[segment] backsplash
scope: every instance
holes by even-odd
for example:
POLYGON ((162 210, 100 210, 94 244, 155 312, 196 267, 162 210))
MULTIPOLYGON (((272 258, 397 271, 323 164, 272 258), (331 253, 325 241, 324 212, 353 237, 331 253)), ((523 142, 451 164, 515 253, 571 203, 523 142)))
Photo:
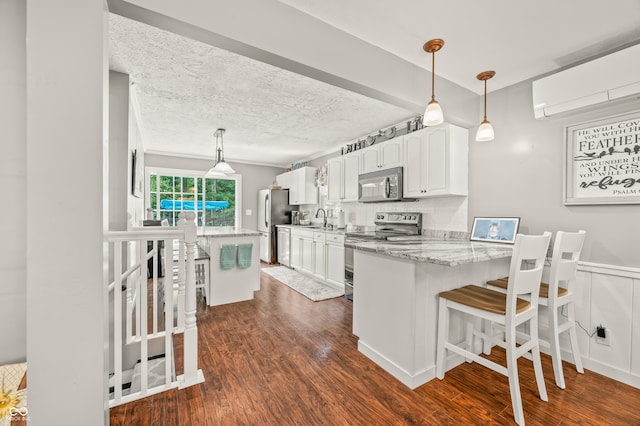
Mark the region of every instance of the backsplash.
MULTIPOLYGON (((319 205, 306 205, 300 206, 300 210, 309 210, 312 222, 321 222, 322 218, 316 220, 315 215, 317 208, 322 207, 331 215, 330 209, 336 212, 342 209, 345 213, 345 220, 346 224, 374 227, 374 217, 376 212, 419 212, 423 214, 422 225, 424 232, 437 230, 444 231, 468 232, 468 197, 449 197, 422 199, 417 201, 405 202, 371 203, 363 203, 355 202, 331 204, 326 202, 326 187, 319 187, 319 205)), ((330 217, 328 223, 333 223, 330 217)))

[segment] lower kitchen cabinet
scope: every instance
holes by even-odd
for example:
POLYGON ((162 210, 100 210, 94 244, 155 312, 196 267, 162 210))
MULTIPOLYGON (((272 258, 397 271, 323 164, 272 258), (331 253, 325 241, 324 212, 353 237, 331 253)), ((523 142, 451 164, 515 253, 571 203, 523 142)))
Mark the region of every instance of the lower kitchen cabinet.
POLYGON ((331 283, 340 286, 344 286, 344 262, 345 258, 344 237, 340 235, 333 239, 327 238, 325 247, 326 269, 326 280, 331 283))
POLYGON ((339 287, 344 286, 344 235, 338 233, 321 231, 313 231, 292 227, 291 234, 291 244, 290 249, 291 267, 301 272, 309 274, 317 278, 339 287))
POLYGON ((325 280, 326 275, 325 260, 325 232, 314 232, 313 246, 314 246, 313 250, 314 262, 313 274, 318 278, 325 280))

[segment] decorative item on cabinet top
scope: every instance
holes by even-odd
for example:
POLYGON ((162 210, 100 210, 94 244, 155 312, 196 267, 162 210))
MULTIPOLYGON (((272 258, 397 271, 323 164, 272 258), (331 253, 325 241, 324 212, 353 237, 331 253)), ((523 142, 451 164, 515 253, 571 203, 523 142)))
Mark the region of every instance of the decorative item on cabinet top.
POLYGON ((308 163, 307 161, 303 161, 303 162, 292 163, 291 166, 290 171, 305 167, 309 164, 308 163))
POLYGON ((380 143, 424 128, 422 115, 418 115, 411 120, 394 125, 383 130, 379 130, 377 134, 371 134, 360 139, 341 148, 341 156, 367 147, 375 144, 376 143, 380 143))

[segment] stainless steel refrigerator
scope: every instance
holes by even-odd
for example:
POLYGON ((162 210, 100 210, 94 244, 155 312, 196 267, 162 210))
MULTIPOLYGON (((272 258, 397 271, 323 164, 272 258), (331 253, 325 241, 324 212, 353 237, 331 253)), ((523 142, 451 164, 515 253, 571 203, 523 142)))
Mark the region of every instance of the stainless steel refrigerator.
POLYGON ((259 191, 258 198, 258 230, 260 233, 260 259, 265 262, 274 264, 277 260, 277 232, 276 225, 281 224, 291 224, 291 211, 298 211, 298 206, 289 204, 289 189, 266 189, 259 191))

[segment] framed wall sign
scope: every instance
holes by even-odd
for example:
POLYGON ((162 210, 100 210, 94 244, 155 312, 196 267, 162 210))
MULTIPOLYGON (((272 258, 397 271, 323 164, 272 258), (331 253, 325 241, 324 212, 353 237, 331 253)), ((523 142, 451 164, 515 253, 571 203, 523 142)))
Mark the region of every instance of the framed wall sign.
POLYGON ((131 194, 138 198, 142 198, 143 192, 143 176, 141 164, 140 160, 137 157, 137 151, 138 150, 134 149, 131 154, 131 194))
POLYGON ((640 204, 640 111, 623 114, 565 127, 564 190, 564 205, 608 204, 640 204))
POLYGON ((519 226, 520 217, 475 217, 470 238, 471 241, 495 242, 499 243, 514 244, 519 226))

